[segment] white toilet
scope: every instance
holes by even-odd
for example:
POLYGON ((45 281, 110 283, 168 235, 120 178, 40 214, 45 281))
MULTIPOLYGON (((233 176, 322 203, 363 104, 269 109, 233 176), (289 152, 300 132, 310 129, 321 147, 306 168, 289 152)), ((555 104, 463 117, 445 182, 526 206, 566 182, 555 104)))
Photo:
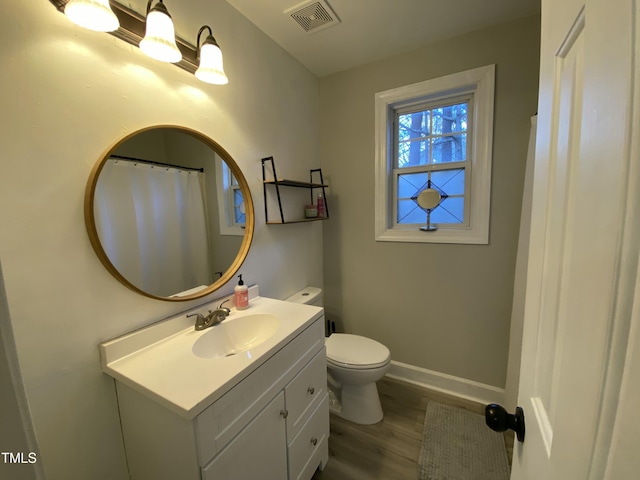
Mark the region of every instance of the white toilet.
MULTIPOLYGON (((376 385, 377 381, 383 377, 390 367, 390 351, 386 346, 374 340, 358 335, 335 333, 325 339, 330 397, 331 405, 331 411, 341 417, 358 424, 373 424, 382 420, 383 414, 376 385)), ((314 287, 307 287, 287 299, 287 301, 323 306, 321 289, 314 287)))

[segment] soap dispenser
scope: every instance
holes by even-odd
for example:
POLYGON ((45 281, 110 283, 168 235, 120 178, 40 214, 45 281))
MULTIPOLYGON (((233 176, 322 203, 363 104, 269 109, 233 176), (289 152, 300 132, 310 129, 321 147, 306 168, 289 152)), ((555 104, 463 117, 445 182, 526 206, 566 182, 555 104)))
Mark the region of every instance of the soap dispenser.
POLYGON ((235 306, 237 310, 241 310, 246 309, 249 305, 248 291, 248 287, 244 283, 242 279, 242 275, 238 275, 239 280, 238 284, 234 289, 234 298, 235 306))

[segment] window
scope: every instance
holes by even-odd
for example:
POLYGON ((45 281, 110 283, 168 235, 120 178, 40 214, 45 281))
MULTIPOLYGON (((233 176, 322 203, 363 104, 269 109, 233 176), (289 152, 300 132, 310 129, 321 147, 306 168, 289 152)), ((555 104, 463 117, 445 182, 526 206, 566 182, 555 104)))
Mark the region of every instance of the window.
POLYGON ((216 155, 216 189, 218 197, 218 206, 220 225, 220 233, 223 235, 229 235, 244 236, 245 220, 245 206, 242 192, 237 180, 232 171, 222 159, 216 155))
POLYGON ((389 241, 488 244, 494 85, 495 67, 492 65, 376 94, 376 240, 389 241), (438 198, 437 205, 424 208, 425 204, 419 201, 420 193, 427 189, 438 198), (430 226, 435 224, 438 228, 434 230, 430 226))
POLYGON ((243 195, 237 180, 229 168, 224 163, 224 168, 227 174, 227 180, 226 184, 228 187, 229 194, 231 199, 230 204, 232 207, 233 213, 231 222, 232 226, 239 226, 243 227, 245 224, 245 209, 243 195))

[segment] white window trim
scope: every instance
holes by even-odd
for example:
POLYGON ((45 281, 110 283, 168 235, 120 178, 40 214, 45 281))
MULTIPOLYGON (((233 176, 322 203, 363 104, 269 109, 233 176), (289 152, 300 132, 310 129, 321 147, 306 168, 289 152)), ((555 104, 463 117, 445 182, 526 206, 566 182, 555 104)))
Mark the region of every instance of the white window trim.
POLYGON ((375 96, 375 141, 376 153, 375 186, 376 190, 375 203, 375 237, 377 241, 440 243, 488 244, 489 231, 491 177, 495 72, 495 65, 490 65, 378 93, 375 96), (472 175, 468 200, 470 208, 470 222, 467 228, 440 228, 433 232, 420 231, 413 226, 391 228, 393 221, 390 195, 393 190, 389 180, 393 162, 393 124, 394 108, 407 103, 415 103, 417 99, 473 93, 472 126, 472 154, 470 163, 472 175))

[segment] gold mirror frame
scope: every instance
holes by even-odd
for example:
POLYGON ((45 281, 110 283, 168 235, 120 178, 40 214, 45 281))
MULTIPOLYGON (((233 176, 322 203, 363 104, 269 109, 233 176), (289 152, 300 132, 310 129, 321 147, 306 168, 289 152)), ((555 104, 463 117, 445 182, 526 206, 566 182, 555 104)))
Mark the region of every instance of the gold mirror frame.
POLYGON ((254 212, 254 207, 248 184, 242 172, 230 154, 216 142, 202 133, 187 127, 172 125, 155 125, 133 132, 121 139, 110 148, 102 158, 94 166, 90 174, 84 196, 84 212, 85 224, 91 245, 102 263, 111 274, 123 285, 139 294, 154 299, 173 302, 182 302, 201 298, 214 292, 232 279, 246 258, 253 238, 255 217, 254 212), (100 174, 106 162, 111 156, 124 142, 141 133, 151 130, 162 128, 173 129, 191 136, 207 145, 224 160, 237 180, 244 199, 246 220, 244 236, 239 251, 231 265, 216 281, 205 289, 191 295, 179 297, 160 297, 141 290, 126 279, 113 264, 107 255, 99 238, 94 213, 94 199, 97 182, 100 174))

